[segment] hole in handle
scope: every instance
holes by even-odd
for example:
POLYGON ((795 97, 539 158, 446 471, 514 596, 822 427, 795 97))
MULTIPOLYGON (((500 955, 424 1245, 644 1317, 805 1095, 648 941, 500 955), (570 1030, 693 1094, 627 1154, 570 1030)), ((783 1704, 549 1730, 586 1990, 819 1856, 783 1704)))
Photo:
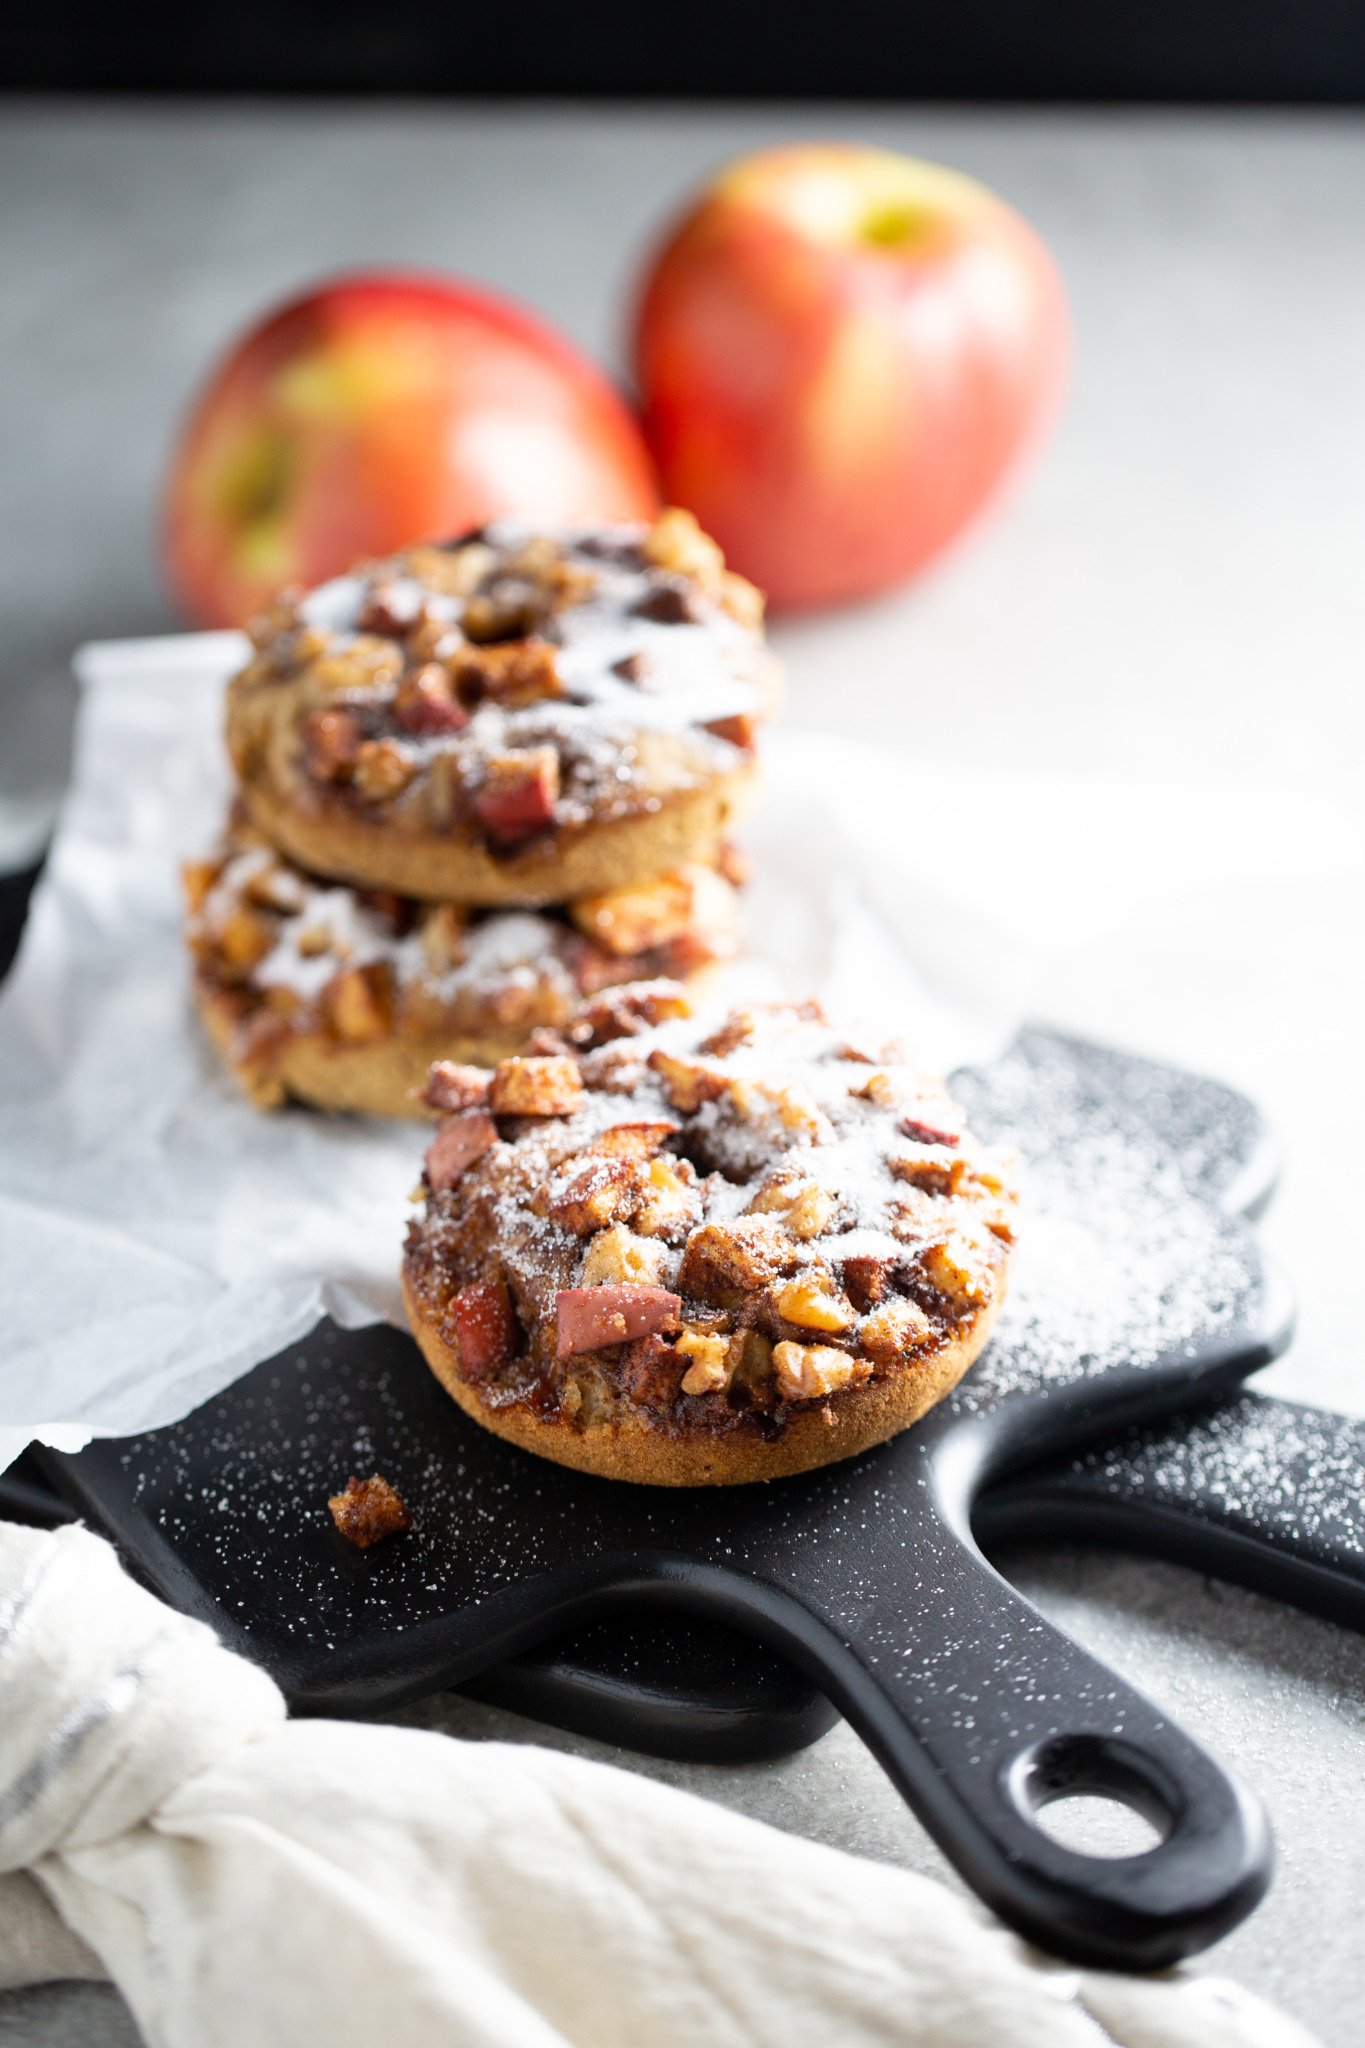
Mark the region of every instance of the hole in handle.
POLYGON ((1178 1786, 1156 1761, 1120 1738, 1090 1734, 1052 1736, 1015 1759, 1007 1774, 1009 1793, 1018 1811, 1060 1846, 1090 1857, 1114 1859, 1151 1853, 1172 1835, 1183 1804, 1178 1786))

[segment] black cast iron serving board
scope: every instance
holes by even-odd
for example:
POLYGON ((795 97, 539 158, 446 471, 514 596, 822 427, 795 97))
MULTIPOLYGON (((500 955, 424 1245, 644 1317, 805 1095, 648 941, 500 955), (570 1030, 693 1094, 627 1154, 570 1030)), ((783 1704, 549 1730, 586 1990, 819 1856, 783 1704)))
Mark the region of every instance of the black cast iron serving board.
POLYGON ((1197 1116, 1168 1143, 1152 1127, 1162 1076, 1045 1034, 1029 1034, 1001 1061, 955 1080, 977 1130, 1018 1142, 1028 1171, 1027 1226, 1009 1303, 992 1345, 956 1393, 908 1434, 853 1461, 771 1486, 685 1491, 643 1489, 587 1478, 534 1459, 471 1425, 438 1389, 407 1339, 385 1331, 269 1363, 178 1426, 43 1463, 162 1592, 271 1671, 300 1710, 365 1714, 468 1679, 573 1626, 648 1603, 738 1626, 796 1665, 854 1725, 974 1889, 1020 1930, 1057 1952, 1102 1965, 1158 1967, 1211 1942, 1251 1909, 1269 1880, 1269 1838, 1258 1803, 1156 1708, 1051 1626, 989 1567, 970 1536, 971 1503, 989 1479, 1076 1449, 1227 1385, 1275 1355, 1288 1331, 1289 1305, 1201 1147, 1197 1116), (1144 1856, 1088 1858, 1054 1841, 1034 1823, 1040 1804, 1082 1790, 1108 1791, 1149 1813, 1163 1839, 1144 1856), (324 1498, 353 1470, 381 1469, 415 1514, 411 1535, 359 1554, 334 1534, 324 1498))

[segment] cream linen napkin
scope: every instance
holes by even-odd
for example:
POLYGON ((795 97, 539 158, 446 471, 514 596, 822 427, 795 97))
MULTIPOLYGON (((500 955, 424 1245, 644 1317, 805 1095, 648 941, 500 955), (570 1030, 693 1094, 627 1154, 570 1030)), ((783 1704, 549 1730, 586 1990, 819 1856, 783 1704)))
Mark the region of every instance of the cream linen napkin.
POLYGON ((1177 1973, 1155 1981, 1058 1968, 932 1881, 802 1841, 633 1775, 572 1757, 382 1726, 288 1720, 270 1679, 128 1580, 108 1545, 78 1527, 47 1534, 0 1523, 0 1985, 106 1972, 122 1990, 152 2048, 317 2048, 321 2042, 379 2039, 410 2048, 872 2048, 1312 2048, 1298 2027, 1229 1983, 1177 1973))

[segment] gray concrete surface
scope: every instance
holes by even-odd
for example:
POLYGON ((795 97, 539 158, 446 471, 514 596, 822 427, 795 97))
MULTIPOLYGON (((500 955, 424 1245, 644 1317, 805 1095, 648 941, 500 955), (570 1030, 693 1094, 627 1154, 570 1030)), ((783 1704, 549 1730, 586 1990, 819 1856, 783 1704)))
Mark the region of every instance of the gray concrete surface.
MULTIPOLYGON (((894 742, 935 761, 1220 784, 1254 793, 1273 849, 1282 794, 1304 791, 1325 810, 1358 811, 1365 698, 1359 683, 1365 604, 1365 122, 1355 116, 881 110, 10 105, 0 126, 0 614, 0 865, 61 779, 70 703, 64 663, 74 641, 173 625, 154 573, 155 488, 177 417, 212 351, 272 297, 337 265, 383 260, 448 265, 514 291, 619 363, 622 297, 643 242, 715 160, 776 136, 851 132, 942 159, 986 178, 1034 219, 1058 253, 1074 302, 1078 351, 1071 403, 1046 457, 971 541, 921 586, 849 615, 782 629, 794 720, 894 742)), ((1267 1231, 1302 1293, 1302 1335, 1268 1382, 1287 1394, 1362 1411, 1357 1178, 1365 1127, 1360 1061, 1362 878, 1356 861, 1307 887, 1270 866, 1243 891, 1171 889, 1135 915, 1053 958, 1038 1006, 1069 1025, 1225 1074, 1265 1100, 1284 1137, 1287 1174, 1267 1231)), ((1056 1550, 1010 1561, 1020 1586, 1243 1770, 1269 1802, 1280 1839, 1280 1877, 1260 1912, 1204 1961, 1275 1997, 1333 2048, 1355 2048, 1363 1981, 1356 1904, 1365 1892, 1365 1644, 1351 1635, 1171 1567, 1056 1550)), ((926 1870, 943 1865, 853 1737, 841 1727, 801 1758, 725 1771, 629 1762, 801 1832, 926 1870)), ((0 2041, 122 2043, 129 2035, 117 2005, 82 1987, 0 1999, 0 2041)), ((567 1741, 483 1708, 439 1700, 407 1717, 463 1734, 567 1741)))

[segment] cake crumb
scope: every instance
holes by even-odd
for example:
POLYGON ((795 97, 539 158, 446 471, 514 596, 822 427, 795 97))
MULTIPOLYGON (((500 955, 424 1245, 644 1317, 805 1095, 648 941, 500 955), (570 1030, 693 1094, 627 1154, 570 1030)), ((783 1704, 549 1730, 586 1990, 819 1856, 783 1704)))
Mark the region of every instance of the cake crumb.
POLYGON ((364 1549, 390 1535, 408 1530, 411 1526, 411 1516, 400 1495, 386 1479, 376 1474, 363 1481, 352 1475, 342 1493, 329 1497, 328 1505, 338 1532, 356 1546, 364 1549))

